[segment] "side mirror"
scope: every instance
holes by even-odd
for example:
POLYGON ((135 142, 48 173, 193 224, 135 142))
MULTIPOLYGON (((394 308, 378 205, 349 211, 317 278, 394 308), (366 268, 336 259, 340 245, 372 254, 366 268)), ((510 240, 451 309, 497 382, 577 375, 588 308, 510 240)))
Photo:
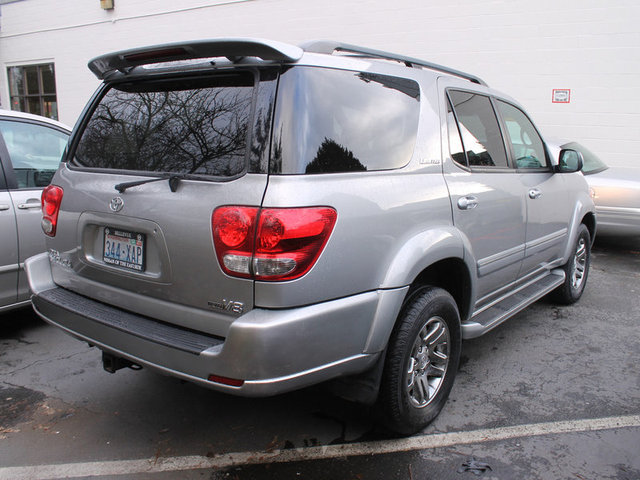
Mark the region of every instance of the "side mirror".
POLYGON ((569 149, 564 149, 560 151, 559 158, 559 162, 555 169, 556 173, 574 173, 582 170, 584 165, 584 161, 583 157, 581 153, 575 150, 569 149))

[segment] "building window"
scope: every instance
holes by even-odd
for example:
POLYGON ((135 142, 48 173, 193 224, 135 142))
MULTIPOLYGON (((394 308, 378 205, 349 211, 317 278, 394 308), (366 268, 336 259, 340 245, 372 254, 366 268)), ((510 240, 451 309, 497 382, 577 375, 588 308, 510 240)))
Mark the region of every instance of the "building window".
POLYGON ((12 110, 22 111, 47 117, 58 120, 54 63, 46 64, 8 67, 8 76, 12 110))

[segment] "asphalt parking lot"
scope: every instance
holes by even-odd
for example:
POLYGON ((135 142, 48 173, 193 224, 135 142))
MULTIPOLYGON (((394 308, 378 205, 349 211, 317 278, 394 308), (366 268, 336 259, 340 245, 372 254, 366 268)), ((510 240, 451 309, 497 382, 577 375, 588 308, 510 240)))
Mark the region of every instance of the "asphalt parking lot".
POLYGON ((557 306, 544 299, 489 334, 464 343, 462 364, 448 404, 434 423, 418 435, 405 439, 390 438, 376 430, 366 409, 335 398, 319 387, 267 399, 246 399, 227 396, 148 371, 123 370, 111 375, 102 370, 100 352, 43 323, 27 310, 0 315, 0 480, 76 478, 125 479, 378 479, 600 479, 640 480, 640 300, 640 244, 598 241, 586 291, 578 305, 557 306))

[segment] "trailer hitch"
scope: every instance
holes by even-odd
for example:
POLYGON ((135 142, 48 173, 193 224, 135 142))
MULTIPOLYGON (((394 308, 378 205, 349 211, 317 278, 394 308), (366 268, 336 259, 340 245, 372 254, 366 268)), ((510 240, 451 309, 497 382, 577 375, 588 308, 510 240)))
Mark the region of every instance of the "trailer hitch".
POLYGON ((110 373, 114 373, 118 370, 125 368, 129 368, 133 370, 141 370, 143 366, 141 366, 121 357, 118 357, 109 353, 102 351, 102 361, 104 370, 110 373))

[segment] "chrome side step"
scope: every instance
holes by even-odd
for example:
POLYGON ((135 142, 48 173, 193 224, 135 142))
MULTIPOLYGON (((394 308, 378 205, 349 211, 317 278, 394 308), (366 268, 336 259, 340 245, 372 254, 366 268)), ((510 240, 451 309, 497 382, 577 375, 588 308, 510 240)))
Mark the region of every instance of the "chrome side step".
POLYGON ((537 277, 517 288, 490 306, 484 308, 474 313, 470 320, 462 324, 462 334, 464 339, 474 338, 483 335, 559 286, 565 281, 565 272, 561 269, 556 269, 537 277))

